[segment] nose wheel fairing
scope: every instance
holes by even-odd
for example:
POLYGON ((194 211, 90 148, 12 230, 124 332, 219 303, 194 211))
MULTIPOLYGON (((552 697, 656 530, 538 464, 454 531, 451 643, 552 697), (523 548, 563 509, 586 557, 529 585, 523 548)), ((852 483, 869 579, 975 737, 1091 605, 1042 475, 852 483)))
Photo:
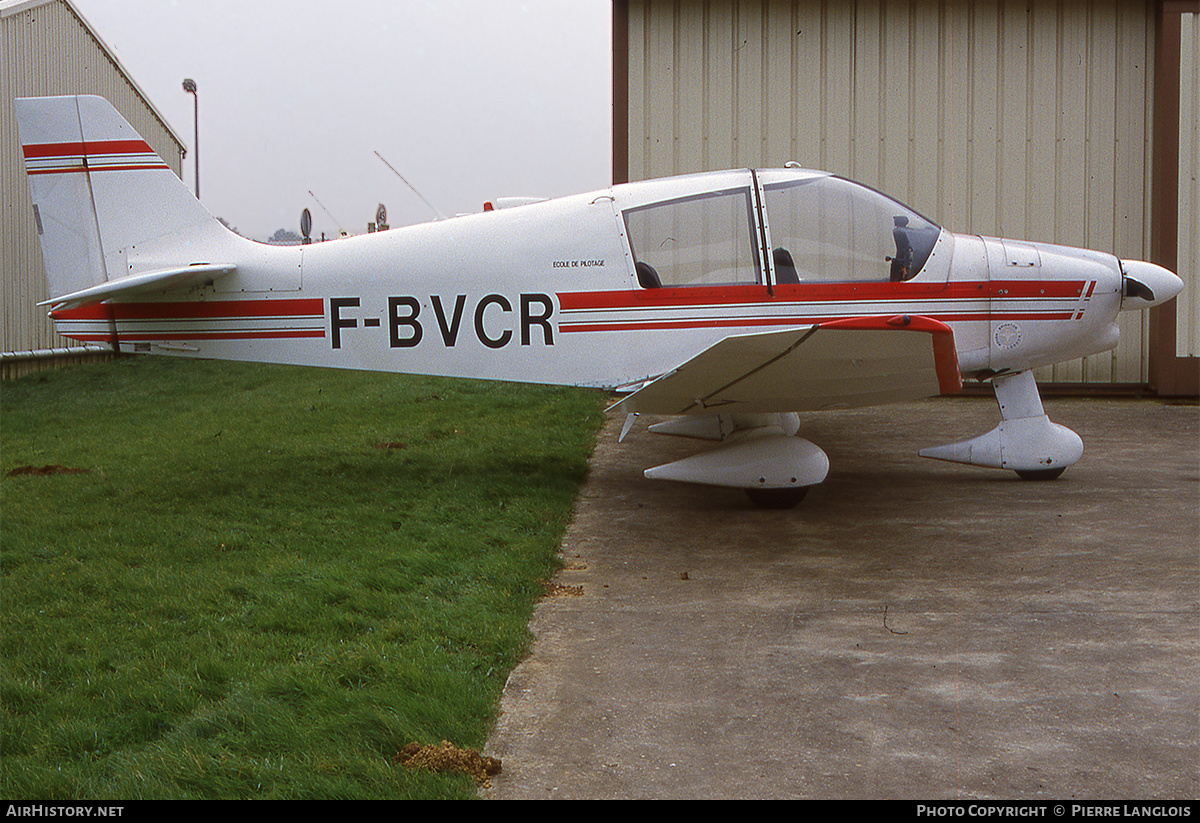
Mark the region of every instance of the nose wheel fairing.
POLYGON ((1050 421, 1043 408, 1032 371, 1023 372, 996 378, 992 381, 1001 415, 1001 423, 990 432, 968 440, 920 450, 920 456, 970 465, 1015 470, 1024 480, 1053 479, 1080 459, 1083 451, 1082 439, 1074 431, 1050 421))

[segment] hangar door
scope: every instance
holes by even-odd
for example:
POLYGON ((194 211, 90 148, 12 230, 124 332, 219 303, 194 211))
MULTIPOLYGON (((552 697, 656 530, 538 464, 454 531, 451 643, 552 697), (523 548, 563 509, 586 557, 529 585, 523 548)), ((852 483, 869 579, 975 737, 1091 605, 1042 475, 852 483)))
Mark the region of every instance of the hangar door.
MULTIPOLYGON (((1020 3, 914 0, 905 3, 714 0, 704 3, 618 0, 615 24, 615 179, 639 179, 704 170, 782 166, 789 161, 850 177, 887 193, 953 231, 1087 247, 1137 259, 1150 258, 1152 101, 1155 29, 1154 4, 1135 2, 1020 3)), ((1124 312, 1118 349, 1040 370, 1044 382, 1140 384, 1148 381, 1149 320, 1124 312)))

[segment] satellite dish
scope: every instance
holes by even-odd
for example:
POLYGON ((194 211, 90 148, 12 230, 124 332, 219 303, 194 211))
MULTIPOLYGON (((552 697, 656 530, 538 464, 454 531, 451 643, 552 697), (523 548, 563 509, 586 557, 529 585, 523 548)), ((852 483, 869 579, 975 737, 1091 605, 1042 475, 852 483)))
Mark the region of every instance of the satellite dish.
POLYGON ((311 213, 308 208, 304 208, 301 214, 300 221, 300 228, 302 236, 307 240, 310 238, 312 223, 311 213))

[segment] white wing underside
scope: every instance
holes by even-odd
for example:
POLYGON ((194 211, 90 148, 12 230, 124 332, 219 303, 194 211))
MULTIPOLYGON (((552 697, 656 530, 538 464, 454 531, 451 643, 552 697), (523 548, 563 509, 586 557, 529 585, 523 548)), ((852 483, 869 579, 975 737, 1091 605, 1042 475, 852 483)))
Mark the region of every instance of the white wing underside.
POLYGON ((859 407, 911 400, 956 391, 961 385, 950 328, 926 318, 856 318, 851 321, 780 331, 727 337, 671 371, 659 376, 609 409, 617 412, 677 415, 769 413, 859 407))

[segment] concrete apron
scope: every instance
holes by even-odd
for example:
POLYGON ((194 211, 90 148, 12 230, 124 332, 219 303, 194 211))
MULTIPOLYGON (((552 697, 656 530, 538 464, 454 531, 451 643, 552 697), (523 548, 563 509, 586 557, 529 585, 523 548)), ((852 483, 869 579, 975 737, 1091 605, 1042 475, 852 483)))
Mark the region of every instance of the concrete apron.
POLYGON ((999 415, 989 399, 959 398, 804 417, 800 434, 823 446, 832 461, 830 476, 793 511, 755 510, 740 491, 645 481, 641 469, 692 453, 706 444, 648 434, 640 422, 622 445, 615 442, 622 420, 608 421, 562 549, 566 567, 556 580, 583 593, 546 598, 535 613, 532 654, 510 676, 487 752, 503 759, 503 772, 482 795, 491 798, 1193 798, 1200 795, 1200 548, 1200 407, 1151 401, 1062 399, 1045 403, 1050 417, 1083 435, 1085 456, 1057 482, 1023 483, 1012 472, 957 466, 916 457, 917 448, 969 437, 994 427, 999 415))

